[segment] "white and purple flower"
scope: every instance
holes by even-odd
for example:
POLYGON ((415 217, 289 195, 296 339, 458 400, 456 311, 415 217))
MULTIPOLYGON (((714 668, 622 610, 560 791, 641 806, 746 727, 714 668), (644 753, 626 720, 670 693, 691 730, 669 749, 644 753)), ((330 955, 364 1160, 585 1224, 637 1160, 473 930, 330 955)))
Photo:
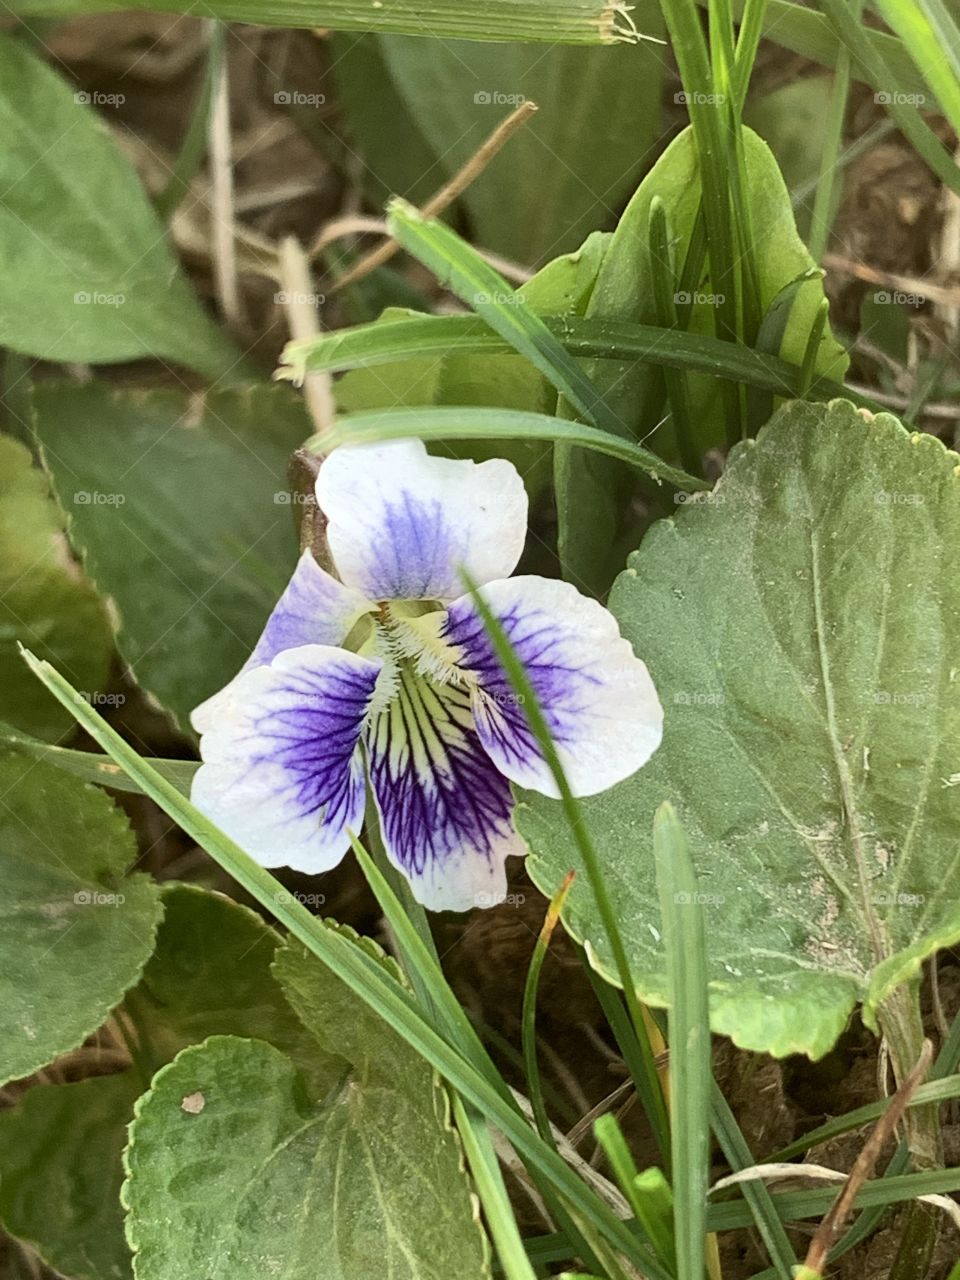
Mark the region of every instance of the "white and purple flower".
POLYGON ((466 569, 513 645, 540 702, 574 794, 587 795, 604 790, 640 769, 661 742, 662 710, 651 679, 607 610, 566 583, 533 576, 509 578, 522 553, 527 527, 527 498, 520 475, 508 460, 476 463, 430 456, 419 440, 339 447, 321 465, 315 491, 338 579, 305 552, 242 672, 192 713, 204 760, 192 784, 194 803, 265 867, 284 865, 313 874, 336 866, 362 825, 368 778, 389 859, 409 880, 418 901, 433 909, 463 910, 503 899, 506 857, 526 851, 513 826, 511 782, 554 796, 555 783, 461 576, 466 569))

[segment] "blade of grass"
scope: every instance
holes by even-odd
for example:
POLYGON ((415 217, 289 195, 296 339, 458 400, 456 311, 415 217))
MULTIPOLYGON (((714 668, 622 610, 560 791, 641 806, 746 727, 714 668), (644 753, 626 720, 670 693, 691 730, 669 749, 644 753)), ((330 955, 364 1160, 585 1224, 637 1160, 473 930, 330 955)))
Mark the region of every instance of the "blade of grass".
MULTIPOLYGON (((722 341, 708 335, 578 317, 544 317, 544 322, 572 356, 641 362, 699 373, 762 388, 783 396, 794 396, 800 367, 752 349, 722 341)), ((449 355, 507 355, 514 349, 477 316, 414 316, 410 319, 372 323, 320 335, 308 341, 288 343, 281 357, 285 365, 275 376, 298 383, 306 373, 373 367, 404 359, 439 358, 449 355)), ((844 395, 870 408, 870 403, 834 381, 822 380, 811 390, 824 400, 844 395)), ((680 293, 692 295, 696 287, 686 288, 690 278, 698 275, 685 264, 680 293)), ((684 324, 686 307, 678 303, 678 319, 684 324)))
POLYGON ((673 807, 666 801, 655 814, 653 846, 658 885, 669 996, 668 1029, 671 1093, 674 1100, 671 1131, 674 1214, 677 1225, 676 1250, 678 1280, 702 1280, 706 1265, 706 1204, 709 1168, 709 1112, 712 1083, 705 932, 697 881, 682 828, 673 807))
MULTIPOLYGON (((658 321, 663 328, 673 330, 678 327, 676 298, 677 290, 666 209, 661 197, 655 196, 651 202, 649 213, 649 244, 653 291, 658 321)), ((680 456, 684 467, 693 474, 701 470, 700 456, 695 446, 687 379, 675 370, 666 367, 664 377, 680 456)))
POLYGON ((704 490, 713 487, 707 482, 662 462, 655 454, 628 440, 573 421, 528 412, 484 407, 433 406, 422 408, 383 410, 343 416, 331 430, 308 440, 306 448, 324 454, 338 444, 411 437, 427 440, 480 439, 538 439, 552 442, 563 441, 592 449, 635 465, 659 481, 666 481, 682 489, 704 490))
MULTIPOLYGON (((370 0, 206 0, 202 12, 225 21, 288 28, 322 28, 336 30, 454 39, 582 44, 636 43, 641 37, 630 17, 629 5, 618 0, 435 0, 427 7, 419 0, 393 0, 371 6, 370 0)), ((116 10, 116 0, 14 0, 9 9, 10 14, 62 17, 66 15, 116 10)), ((190 0, 151 0, 150 9, 174 13, 193 13, 197 6, 190 0)))
MULTIPOLYGON (((40 741, 0 721, 0 744, 8 745, 54 765, 73 776, 122 792, 143 794, 142 788, 128 778, 124 771, 107 756, 97 753, 62 747, 40 741)), ((162 759, 151 759, 152 766, 184 796, 189 795, 193 776, 199 766, 199 762, 162 759)))
POLYGON ((278 880, 220 831, 120 737, 54 668, 22 649, 25 661, 41 682, 139 786, 271 914, 324 963, 438 1071, 447 1083, 500 1129, 517 1150, 562 1195, 568 1198, 618 1250, 648 1271, 651 1280, 670 1280, 661 1269, 652 1265, 638 1239, 544 1142, 477 1067, 462 1055, 418 1009, 413 997, 358 947, 327 927, 293 896, 284 892, 278 880))
POLYGON ((819 304, 809 331, 805 347, 798 389, 799 398, 805 398, 808 390, 813 380, 818 352, 829 310, 829 300, 823 297, 819 304))
POLYGON ((584 949, 578 948, 582 964, 600 1005, 613 1033, 642 1105, 654 1130, 665 1165, 669 1169, 669 1119, 654 1052, 645 1021, 638 1037, 619 993, 595 972, 584 949))
POLYGON ((588 422, 617 434, 623 430, 619 419, 607 405, 595 386, 537 314, 527 307, 521 291, 514 290, 504 278, 451 229, 435 219, 426 218, 409 203, 396 198, 389 203, 387 221, 391 235, 467 305, 476 312, 520 354, 526 357, 588 422))
POLYGON ((638 1171, 616 1116, 609 1113, 598 1118, 594 1125, 594 1133, 607 1158, 618 1184, 629 1202, 636 1218, 643 1226, 661 1261, 672 1275, 676 1275, 676 1253, 674 1239, 673 1205, 671 1189, 662 1172, 655 1168, 648 1169, 641 1175, 638 1171))
POLYGON ((876 7, 892 30, 899 36, 917 68, 933 92, 942 110, 956 133, 960 133, 960 30, 942 0, 875 0, 876 7))
POLYGON ((575 873, 570 871, 550 901, 546 915, 532 953, 524 988, 521 1017, 521 1041, 528 1095, 538 1130, 543 1139, 553 1145, 552 1131, 542 1092, 536 1040, 536 1007, 540 976, 548 951, 551 938, 560 917, 560 913, 573 882, 575 873))
MULTIPOLYGON (((519 695, 526 720, 555 781, 567 821, 574 836, 615 960, 616 968, 633 1029, 638 1039, 646 1035, 642 1011, 630 973, 626 952, 608 890, 600 868, 600 861, 587 829, 581 808, 572 792, 534 689, 506 634, 468 574, 464 572, 463 577, 469 593, 491 641, 496 656, 514 691, 519 695)), ((650 1099, 654 1129, 660 1141, 670 1131, 665 1103, 658 1083, 654 1098, 650 1099)), ((665 1146, 661 1153, 666 1161, 669 1157, 669 1149, 665 1146)))
MULTIPOLYGON (((715 83, 699 18, 694 0, 662 0, 661 6, 683 83, 690 120, 697 146, 703 209, 711 268, 711 282, 714 292, 724 300, 715 313, 717 336, 731 342, 739 337, 739 284, 735 266, 740 261, 733 224, 728 164, 730 160, 728 141, 723 135, 715 83)), ((723 392, 724 417, 728 443, 735 443, 744 433, 745 423, 741 421, 739 398, 734 388, 725 385, 723 392)))
MULTIPOLYGON (((819 171, 810 225, 809 250, 815 261, 820 263, 828 244, 833 223, 837 169, 848 103, 851 73, 851 53, 845 45, 839 46, 825 136, 820 157, 819 171)), ((864 0, 850 0, 854 15, 859 22, 864 0)))
POLYGON ((486 1123, 478 1112, 468 1108, 458 1094, 453 1095, 454 1115, 489 1230, 494 1242, 501 1265, 508 1280, 536 1280, 536 1275, 526 1254, 486 1123))
MULTIPOLYGON (((782 1280, 791 1280, 798 1261, 774 1204, 772 1195, 763 1182, 743 1183, 741 1192, 752 1216, 753 1222, 766 1248, 776 1274, 782 1280)), ((731 1168, 736 1172, 753 1166, 756 1162, 732 1111, 718 1086, 713 1086, 711 1108, 711 1125, 724 1156, 731 1168)))

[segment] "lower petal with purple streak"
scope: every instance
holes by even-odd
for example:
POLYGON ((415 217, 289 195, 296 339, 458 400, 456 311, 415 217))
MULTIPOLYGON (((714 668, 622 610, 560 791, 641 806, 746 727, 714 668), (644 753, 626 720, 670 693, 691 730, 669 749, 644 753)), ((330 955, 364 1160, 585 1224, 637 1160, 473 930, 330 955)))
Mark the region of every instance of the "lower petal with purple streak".
POLYGON ((501 901, 506 891, 504 861, 509 854, 523 854, 524 846, 512 827, 513 801, 508 780, 499 772, 483 748, 475 728, 468 691, 436 683, 403 666, 396 693, 389 706, 374 719, 366 734, 370 779, 380 818, 382 837, 388 857, 409 880, 417 900, 431 909, 460 911, 501 901))
POLYGON ((329 646, 310 645, 283 651, 271 663, 241 675, 234 681, 233 696, 221 710, 215 726, 201 738, 202 765, 193 779, 193 802, 262 865, 290 867, 313 874, 336 866, 349 846, 348 828, 358 831, 363 820, 365 787, 360 739, 361 728, 382 664, 329 646))

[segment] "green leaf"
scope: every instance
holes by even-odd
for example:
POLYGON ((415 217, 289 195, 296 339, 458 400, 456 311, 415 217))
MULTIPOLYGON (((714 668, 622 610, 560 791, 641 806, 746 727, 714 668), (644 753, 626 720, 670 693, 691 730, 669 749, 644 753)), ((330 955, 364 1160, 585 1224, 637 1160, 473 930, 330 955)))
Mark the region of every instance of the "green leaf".
POLYGON ((365 1280, 374 1274, 418 1280, 448 1280, 453 1274, 469 1280, 490 1275, 487 1252, 442 1093, 433 1089, 415 1101, 397 1072, 391 1082, 387 1063, 373 1081, 361 1069, 347 1077, 339 1089, 318 1102, 311 1099, 290 1060, 261 1041, 216 1037, 186 1051, 155 1077, 151 1090, 138 1102, 126 1155, 128 1177, 124 1188, 128 1236, 135 1252, 137 1280, 189 1280, 273 1276, 280 1280, 321 1275, 330 1280, 365 1280), (185 1096, 194 1100, 189 1113, 182 1105, 185 1096))
MULTIPOLYGON (((433 190, 466 163, 502 118, 520 101, 534 101, 538 109, 462 195, 474 242, 524 263, 536 263, 548 255, 573 249, 595 228, 609 223, 610 211, 621 207, 638 181, 647 152, 660 136, 660 97, 663 63, 662 49, 655 44, 587 49, 556 45, 548 50, 525 44, 498 45, 468 41, 436 41, 396 36, 379 39, 379 52, 386 70, 386 81, 370 82, 366 66, 357 67, 366 104, 355 120, 361 150, 379 175, 385 126, 394 153, 390 165, 395 191, 414 201, 428 193, 417 181, 428 167, 426 185, 433 190), (380 100, 385 82, 388 101, 400 99, 406 119, 432 151, 434 166, 424 165, 417 147, 401 169, 409 133, 399 134, 382 107, 375 115, 369 108, 380 100), (570 95, 573 82, 577 85, 575 104, 570 95)), ((646 6, 638 21, 647 35, 663 35, 657 6, 646 6)))
MULTIPOLYGON (((671 144, 644 179, 622 217, 605 256, 586 312, 589 319, 648 325, 658 322, 647 231, 651 203, 656 196, 664 202, 674 240, 674 259, 681 269, 691 248, 701 194, 693 133, 688 129, 671 144)), ((640 533, 629 502, 632 482, 621 467, 573 450, 557 450, 556 478, 561 561, 570 580, 603 595, 640 533)), ((796 232, 788 193, 769 147, 748 129, 743 131, 749 209, 762 309, 766 309, 783 287, 816 265, 796 232)), ((673 462, 679 452, 666 413, 662 375, 644 362, 626 368, 596 360, 585 367, 626 437, 648 440, 657 453, 673 462)), ((725 426, 718 384, 713 377, 692 376, 687 380, 691 420, 701 427, 695 445, 701 454, 724 443, 725 426)), ((796 366, 801 365, 806 341, 824 291, 817 281, 804 287, 793 306, 778 355, 796 366)), ((707 272, 702 272, 683 303, 690 337, 712 334, 718 295, 707 272)), ((821 377, 842 378, 847 359, 827 328, 821 340, 815 370, 821 377)), ((780 394, 791 394, 793 382, 781 384, 780 394)))
MULTIPOLYGON (((659 801, 671 798, 688 834, 708 918, 712 1026, 748 1049, 820 1056, 830 1049, 858 999, 870 1025, 889 990, 916 974, 924 957, 960 938, 955 882, 960 794, 956 786, 960 733, 955 657, 960 641, 960 595, 948 567, 960 549, 959 460, 930 435, 909 436, 889 414, 868 420, 845 401, 826 406, 796 404, 783 409, 753 443, 738 447, 712 497, 655 526, 612 591, 611 606, 625 634, 648 663, 667 713, 663 744, 648 766, 620 787, 583 802, 586 822, 601 848, 639 993, 654 1005, 667 1000, 648 827, 659 801)), ((528 795, 517 818, 531 849, 530 871, 539 887, 550 894, 578 858, 556 803, 528 795)), ((613 967, 596 912, 577 882, 568 900, 567 926, 590 944, 600 970, 611 978, 613 967)))
POLYGON ((0 951, 0 1082, 27 1076, 82 1042, 97 1029, 138 977, 152 951, 161 909, 156 887, 144 874, 123 875, 136 856, 135 842, 122 812, 101 792, 66 776, 51 766, 4 750, 0 755, 0 871, 8 904, 0 951))
MULTIPOLYGON (((34 1086, 17 1107, 0 1115, 0 1218, 10 1233, 36 1246, 50 1265, 78 1280, 101 1280, 130 1274, 130 1253, 124 1237, 119 1195, 123 1178, 122 1155, 135 1101, 147 1082, 136 1069, 71 1085, 34 1086)), ((280 937, 257 914, 223 896, 188 885, 169 884, 163 889, 164 917, 157 934, 157 945, 138 986, 126 996, 125 1008, 139 1042, 140 1062, 156 1070, 184 1048, 213 1034, 257 1035, 291 1055, 318 1094, 333 1088, 343 1076, 343 1058, 323 1052, 288 1004, 271 968, 280 937)))
POLYGON ((248 656, 296 561, 297 543, 286 475, 288 455, 311 431, 302 403, 281 388, 268 386, 216 391, 198 398, 171 391, 137 392, 91 383, 83 387, 39 383, 34 392, 35 430, 55 489, 70 518, 70 536, 97 588, 110 600, 118 628, 117 645, 139 683, 186 726, 189 711, 234 676, 248 656))
POLYGON ((71 726, 71 718, 46 697, 25 669, 17 651, 18 642, 36 649, 52 662, 65 668, 78 688, 91 697, 101 691, 108 675, 112 643, 106 616, 94 590, 72 563, 60 513, 49 495, 49 484, 42 473, 33 467, 29 451, 18 442, 6 437, 0 438, 0 717, 37 736, 54 739, 71 726))
POLYGON ((240 362, 239 354, 202 311, 166 243, 163 230, 133 171, 92 106, 66 82, 20 43, 2 35, 0 45, 5 74, 0 95, 0 132, 7 141, 0 155, 0 239, 4 288, 0 303, 0 343, 23 354, 59 361, 111 362, 149 356, 177 362, 215 379, 225 376, 240 362))
MULTIPOLYGON (((429 34, 436 38, 507 41, 519 40, 549 43, 605 44, 636 39, 635 28, 628 15, 629 6, 619 0, 434 0, 429 9, 429 34)), ((425 30, 424 6, 416 0, 394 0, 373 10, 368 0, 209 0, 204 12, 221 20, 269 26, 323 28, 365 32, 375 30, 422 36, 425 30)), ((8 10, 15 15, 63 15, 109 11, 117 8, 117 0, 13 0, 8 10)), ((192 12, 190 0, 150 0, 149 9, 175 13, 192 12)))
POLYGON ((50 1267, 73 1280, 126 1280, 131 1274, 130 1255, 123 1238, 123 1216, 119 1198, 123 1177, 122 1157, 127 1125, 142 1084, 135 1071, 125 1071, 114 1075, 88 1078, 77 1083, 33 1086, 16 1107, 0 1112, 0 1220, 8 1233, 33 1247, 50 1267))

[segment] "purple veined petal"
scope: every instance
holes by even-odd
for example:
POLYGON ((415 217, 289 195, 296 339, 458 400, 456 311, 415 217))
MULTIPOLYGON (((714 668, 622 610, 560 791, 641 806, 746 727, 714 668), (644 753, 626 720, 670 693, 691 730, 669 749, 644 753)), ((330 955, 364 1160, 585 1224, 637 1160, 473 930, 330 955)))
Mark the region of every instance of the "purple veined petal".
POLYGON ((479 906, 491 906, 503 899, 506 889, 504 862, 508 855, 526 852, 512 825, 513 800, 508 781, 496 768, 481 745, 474 726, 468 691, 435 683, 402 667, 395 695, 387 707, 374 718, 365 735, 371 784, 379 815, 384 846, 391 861, 409 879, 416 899, 429 909, 462 911, 479 906))
MULTIPOLYGON (((340 645, 358 618, 373 607, 362 595, 339 582, 318 565, 309 550, 303 552, 292 577, 273 610, 253 651, 241 670, 240 675, 270 663, 279 652, 307 644, 340 645)), ((195 708, 190 720, 197 732, 203 733, 213 728, 231 695, 236 678, 195 708)))
MULTIPOLYGON (((545 716, 573 793, 582 796, 598 793, 629 777, 648 760, 661 742, 663 710, 646 667, 619 632, 616 620, 601 604, 580 594, 571 584, 532 576, 487 584, 481 592, 523 664, 545 716)), ((521 704, 500 664, 472 599, 467 595, 450 604, 442 638, 458 652, 458 666, 477 680, 474 707, 480 740, 499 769, 518 784, 555 797, 556 784, 529 727, 521 704)))
POLYGON ((330 646, 309 645, 283 651, 270 662, 235 679, 234 694, 221 710, 214 727, 200 738, 203 763, 194 778, 191 797, 195 805, 263 866, 287 866, 312 874, 336 866, 349 846, 348 828, 359 832, 363 819, 366 789, 359 735, 382 664, 330 646))
POLYGON ((340 577, 372 600, 452 599, 462 591, 461 571, 464 566, 478 583, 511 574, 519 559, 526 535, 528 502, 522 480, 512 463, 498 458, 481 463, 430 456, 419 440, 399 440, 377 444, 342 446, 334 450, 321 467, 316 485, 317 503, 328 518, 327 539, 340 577))

